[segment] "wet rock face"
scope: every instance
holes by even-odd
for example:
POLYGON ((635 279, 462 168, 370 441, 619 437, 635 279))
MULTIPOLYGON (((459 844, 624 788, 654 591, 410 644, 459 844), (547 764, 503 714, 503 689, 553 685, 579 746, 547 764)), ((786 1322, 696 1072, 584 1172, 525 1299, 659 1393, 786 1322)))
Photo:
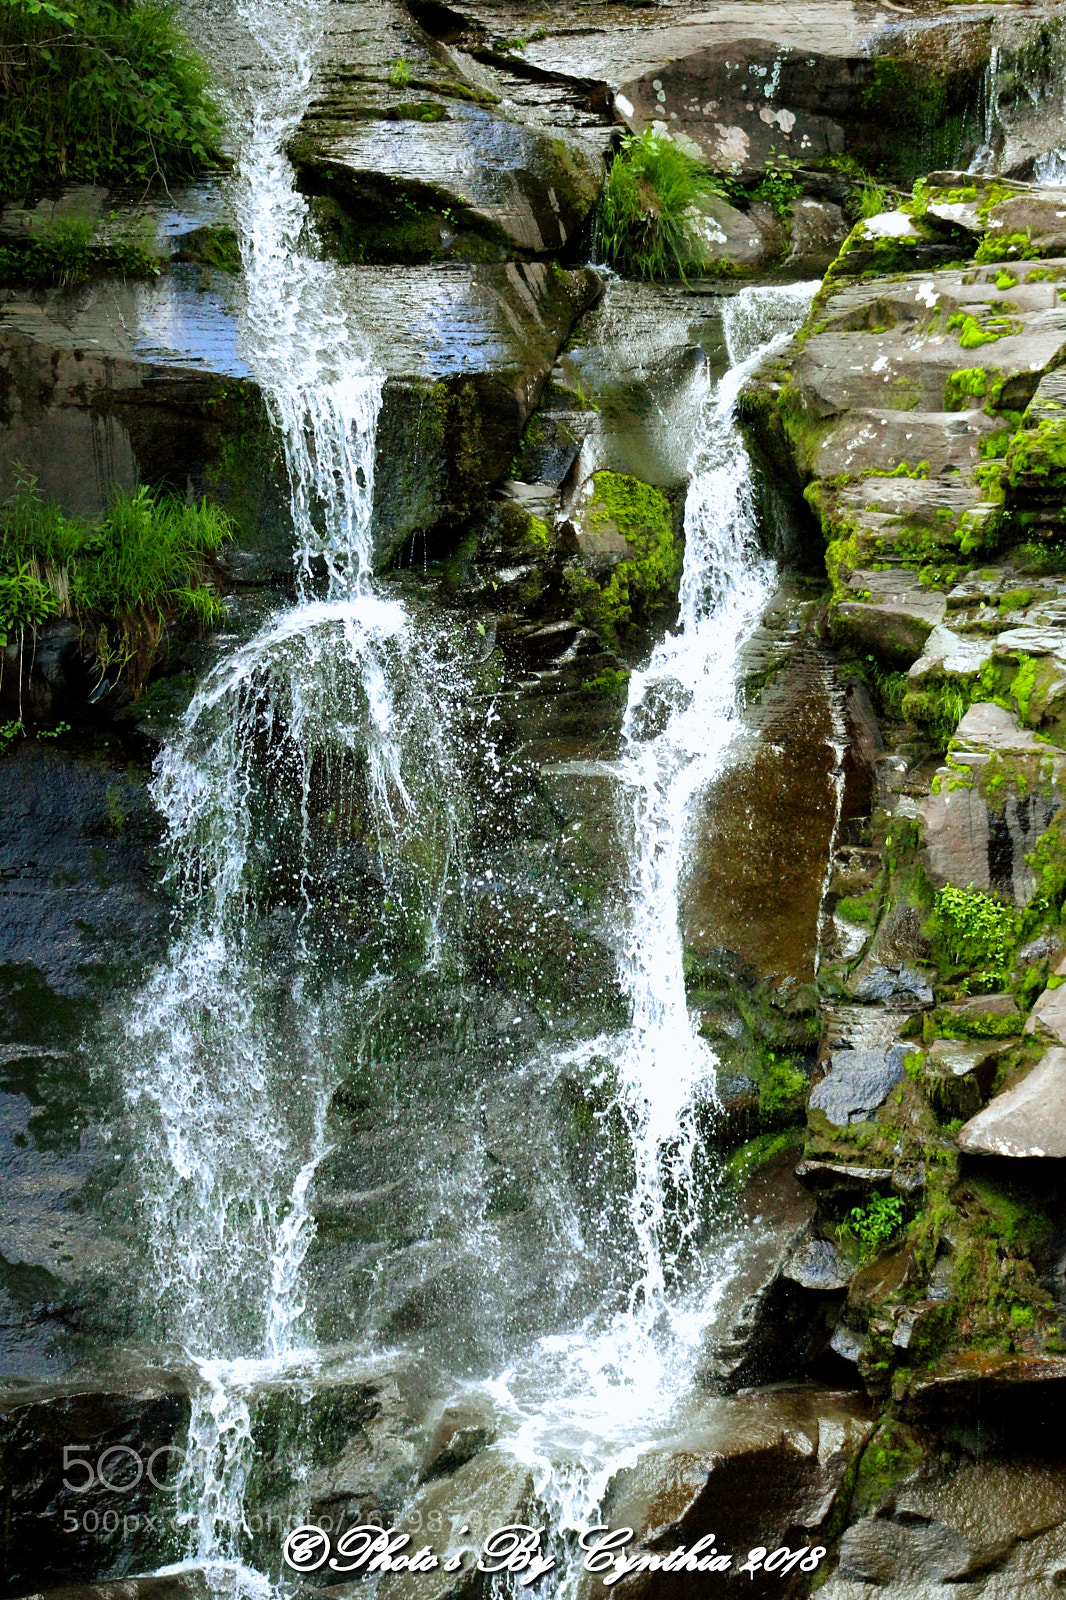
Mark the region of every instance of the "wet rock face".
POLYGON ((511 101, 502 105, 495 78, 428 35, 404 7, 378 2, 370 8, 346 4, 334 7, 310 106, 291 145, 299 186, 313 198, 312 208, 323 242, 339 259, 372 263, 454 259, 479 261, 559 253, 587 217, 602 180, 606 128, 598 142, 573 137, 573 129, 547 126, 511 101))
POLYGON ((158 1562, 161 1547, 158 1522, 153 1529, 152 1516, 170 1502, 167 1492, 189 1417, 188 1375, 126 1360, 105 1373, 82 1372, 50 1386, 7 1382, 0 1393, 0 1458, 3 1466, 6 1537, 3 1544, 4 1592, 22 1595, 33 1586, 55 1587, 65 1583, 84 1583, 102 1574, 100 1527, 114 1535, 104 1541, 106 1570, 117 1575, 158 1562))
POLYGON ((0 485, 5 496, 13 490, 19 469, 35 476, 45 497, 57 499, 67 512, 93 518, 101 515, 114 489, 132 490, 140 483, 221 501, 238 525, 237 547, 231 553, 234 570, 249 578, 289 569, 290 540, 276 449, 262 402, 237 351, 232 277, 218 270, 192 265, 171 267, 156 284, 91 283, 73 292, 0 290, 0 485))
POLYGON ((125 1246, 124 1230, 105 1221, 100 1202, 121 1183, 123 1167, 106 1127, 113 1113, 113 1084, 95 1071, 85 1032, 161 945, 170 915, 155 883, 153 854, 158 828, 138 771, 119 744, 74 753, 63 740, 53 745, 29 740, 16 744, 0 761, 0 805, 6 822, 0 876, 0 1069, 3 1092, 3 1226, 0 1230, 0 1331, 5 1372, 38 1377, 68 1364, 85 1339, 112 1332, 122 1316, 100 1285, 114 1274, 121 1275, 125 1246))
MULTIPOLYGON (((963 41, 942 27, 939 42, 927 31, 919 42, 906 40, 898 56, 884 45, 864 54, 856 21, 827 7, 808 8, 800 27, 808 39, 793 44, 787 25, 766 37, 760 34, 760 7, 753 7, 746 36, 696 50, 624 84, 614 104, 632 122, 668 121, 672 131, 694 142, 712 166, 754 175, 776 154, 786 153, 800 165, 815 165, 846 151, 862 163, 890 170, 895 177, 910 178, 929 165, 930 148, 942 151, 940 161, 977 142, 972 109, 984 65, 978 39, 963 41), (933 65, 937 42, 940 46, 939 66, 933 65)), ((764 19, 775 27, 768 7, 764 19)))
MULTIPOLYGON (((647 1452, 635 1467, 619 1474, 609 1486, 603 1516, 612 1528, 633 1527, 642 1549, 663 1554, 713 1532, 718 1549, 735 1553, 734 1570, 753 1546, 815 1545, 859 1452, 871 1429, 864 1402, 852 1393, 828 1391, 813 1385, 770 1389, 715 1402, 701 1410, 669 1445, 647 1452)), ((706 1592, 707 1576, 648 1572, 623 1578, 615 1590, 631 1596, 674 1595, 682 1598, 706 1592)), ((803 1578, 762 1575, 737 1578, 752 1594, 793 1593, 803 1578)), ((582 1600, 602 1591, 600 1583, 582 1579, 582 1600)))

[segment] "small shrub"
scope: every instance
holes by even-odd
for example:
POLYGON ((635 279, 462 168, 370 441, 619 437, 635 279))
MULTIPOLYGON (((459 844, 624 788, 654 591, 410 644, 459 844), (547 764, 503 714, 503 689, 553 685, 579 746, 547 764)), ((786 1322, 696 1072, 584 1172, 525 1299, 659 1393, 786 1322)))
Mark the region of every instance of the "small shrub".
POLYGON ((392 87, 399 88, 405 88, 410 84, 412 73, 410 65, 406 58, 402 57, 392 63, 389 73, 389 82, 392 87))
POLYGON ((980 980, 991 983, 1004 979, 1010 967, 1017 935, 1017 917, 1014 911, 971 887, 964 890, 948 884, 937 893, 933 914, 937 939, 955 967, 970 968, 980 980))
POLYGON ((609 263, 624 274, 658 280, 703 270, 707 264, 707 253, 691 233, 692 208, 701 195, 710 192, 725 193, 725 185, 667 137, 648 130, 641 135, 626 137, 613 161, 602 196, 600 212, 600 235, 609 263))
POLYGON ((769 202, 779 217, 787 217, 791 212, 793 202, 802 192, 802 185, 790 169, 780 166, 767 166, 763 177, 756 189, 752 193, 752 198, 769 202))
POLYGON ((20 195, 32 186, 60 181, 117 182, 187 177, 219 160, 220 116, 207 91, 207 75, 166 5, 153 0, 67 0, 64 5, 45 4, 40 0, 6 0, 0 8, 0 191, 20 195))
POLYGON ((866 1207, 858 1206, 851 1210, 841 1228, 841 1232, 851 1236, 858 1242, 862 1259, 871 1259, 878 1254, 883 1246, 890 1241, 902 1226, 904 1213, 903 1201, 897 1197, 882 1197, 874 1190, 866 1207))
POLYGON ((61 220, 50 227, 0 246, 0 283, 17 286, 73 288, 94 278, 116 276, 149 279, 159 276, 160 264, 146 236, 131 235, 109 241, 100 240, 94 224, 85 221, 61 220))

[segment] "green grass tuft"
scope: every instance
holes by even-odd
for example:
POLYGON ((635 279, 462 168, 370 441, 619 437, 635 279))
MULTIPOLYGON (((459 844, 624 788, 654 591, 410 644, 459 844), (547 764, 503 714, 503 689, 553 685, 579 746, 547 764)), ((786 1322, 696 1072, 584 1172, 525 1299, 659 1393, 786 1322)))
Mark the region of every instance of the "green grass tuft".
POLYGON ((600 235, 609 263, 625 275, 657 280, 702 272, 708 264, 707 252, 692 233, 692 210, 696 201, 705 193, 725 193, 725 184, 666 137, 647 129, 642 135, 626 137, 613 161, 601 199, 600 235))
POLYGON ((0 510, 0 633, 15 634, 57 615, 76 618, 101 667, 114 679, 123 672, 134 691, 143 687, 168 625, 181 620, 203 629, 220 623, 226 613, 213 587, 211 560, 232 535, 231 521, 221 509, 205 502, 193 506, 142 487, 132 494, 116 493, 106 515, 94 525, 64 515, 57 505, 45 501, 31 479, 0 510))

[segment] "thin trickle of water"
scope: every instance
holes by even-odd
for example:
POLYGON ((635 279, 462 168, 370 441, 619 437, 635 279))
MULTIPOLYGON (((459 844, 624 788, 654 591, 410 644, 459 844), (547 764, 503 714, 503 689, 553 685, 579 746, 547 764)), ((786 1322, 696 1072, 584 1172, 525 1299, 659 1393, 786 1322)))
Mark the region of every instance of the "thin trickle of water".
MULTIPOLYGON (((686 544, 679 626, 655 648, 647 668, 631 675, 623 754, 617 768, 630 837, 630 918, 621 972, 632 1007, 632 1025, 619 1039, 602 1037, 559 1058, 562 1069, 610 1071, 633 1150, 634 1185, 628 1212, 637 1265, 627 1305, 599 1312, 570 1334, 549 1336, 488 1387, 495 1401, 514 1421, 508 1447, 532 1466, 544 1510, 562 1541, 596 1521, 607 1483, 668 1427, 692 1386, 695 1368, 730 1278, 751 1242, 722 1227, 714 1252, 694 1250, 705 1193, 697 1192, 695 1113, 701 1098, 713 1098, 715 1057, 693 1026, 686 1002, 679 904, 686 864, 692 802, 722 770, 739 725, 737 684, 740 652, 772 592, 773 567, 757 550, 749 461, 734 416, 736 396, 753 367, 800 323, 816 284, 748 290, 726 302, 723 313, 731 370, 707 395, 694 451, 685 516, 686 544)), ((569 1596, 581 1567, 572 1560, 559 1562, 557 1595, 569 1596)))

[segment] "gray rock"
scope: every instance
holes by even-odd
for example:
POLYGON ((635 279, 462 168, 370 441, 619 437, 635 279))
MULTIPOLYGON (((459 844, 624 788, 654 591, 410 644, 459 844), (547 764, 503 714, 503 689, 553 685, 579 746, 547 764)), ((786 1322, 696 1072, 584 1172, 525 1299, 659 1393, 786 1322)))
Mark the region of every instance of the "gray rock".
MULTIPOLYGON (((774 1387, 716 1402, 691 1418, 674 1439, 643 1454, 637 1465, 616 1475, 604 1500, 604 1522, 637 1529, 644 1549, 672 1549, 713 1531, 722 1547, 728 1529, 729 1549, 746 1551, 758 1543, 769 1549, 787 1540, 789 1532, 801 1530, 792 1543, 815 1542, 846 1480, 849 1468, 870 1432, 865 1403, 856 1394, 828 1391, 812 1385, 774 1387)), ((649 1573, 630 1581, 629 1593, 643 1598, 663 1593, 662 1575, 649 1573)), ((585 1600, 603 1588, 585 1579, 577 1593, 585 1600)))
POLYGON ((925 1057, 926 1071, 934 1075, 936 1103, 942 1114, 952 1118, 968 1119, 976 1114, 988 1098, 995 1076, 997 1061, 1004 1047, 1003 1042, 989 1043, 976 1042, 972 1043, 944 1039, 933 1042, 925 1057))
POLYGON ((884 1103, 888 1095, 903 1079, 906 1046, 895 1046, 886 1050, 851 1050, 834 1052, 828 1074, 812 1091, 809 1100, 810 1107, 822 1110, 833 1125, 844 1126, 856 1122, 869 1120, 873 1112, 884 1103))
MULTIPOLYGON (((1017 751, 1047 754, 1047 745, 1037 741, 1029 730, 1021 728, 1016 714, 1005 708, 990 702, 979 702, 968 709, 960 721, 955 736, 956 742, 971 747, 1002 751, 1017 751)), ((957 669, 945 667, 945 671, 957 669)))
POLYGON ((859 979, 851 991, 855 999, 867 1003, 928 1006, 932 1004, 933 994, 927 979, 919 972, 906 966, 892 968, 886 965, 878 965, 859 979))
POLYGON ((841 1541, 839 1571, 842 1578, 860 1583, 885 1587, 913 1583, 936 1584, 957 1581, 968 1571, 971 1553, 968 1545, 954 1530, 937 1522, 902 1522, 882 1517, 868 1517, 848 1528, 841 1541))
MULTIPOLYGON (((491 1532, 505 1525, 529 1522, 534 1500, 533 1476, 529 1467, 498 1446, 480 1452, 449 1477, 439 1479, 420 1490, 406 1510, 412 1519, 420 1512, 420 1528, 442 1527, 446 1533, 435 1540, 426 1534, 426 1543, 432 1543, 438 1554, 451 1555, 463 1549, 477 1551, 491 1532)), ((377 1592, 382 1600, 450 1600, 479 1591, 483 1579, 469 1555, 459 1570, 450 1574, 441 1567, 429 1573, 391 1573, 382 1575, 377 1592)))
POLYGON ((1060 1045, 1066 1045, 1066 984, 1055 988, 1048 987, 1038 997, 1025 1024, 1024 1033, 1029 1034, 1037 1032, 1050 1038, 1060 1045))
POLYGON ((791 247, 788 259, 789 264, 806 270, 823 272, 836 254, 848 231, 847 223, 839 206, 830 202, 801 196, 793 205, 791 220, 791 247))
POLYGON ((212 1600, 212 1590, 206 1573, 199 1568, 174 1574, 152 1575, 54 1588, 26 1596, 24 1600, 212 1600))
POLYGON ((84 1369, 52 1383, 6 1382, 0 1386, 0 1469, 5 1487, 3 1512, 8 1533, 2 1548, 2 1581, 9 1592, 24 1593, 31 1588, 89 1582, 105 1567, 98 1530, 109 1512, 131 1519, 122 1554, 130 1567, 143 1563, 155 1545, 145 1525, 156 1491, 145 1472, 131 1483, 133 1459, 146 1463, 154 1454, 154 1476, 163 1481, 178 1468, 170 1448, 183 1440, 190 1414, 189 1392, 197 1376, 188 1364, 170 1369, 154 1365, 134 1353, 115 1357, 107 1370, 84 1369), (66 1470, 64 1446, 85 1445, 83 1459, 95 1464, 108 1447, 117 1452, 105 1465, 103 1477, 117 1486, 111 1489, 96 1473, 83 1492, 78 1487, 86 1475, 66 1470), (67 1512, 76 1514, 76 1529, 64 1526, 67 1512), (85 1527, 89 1511, 96 1514, 92 1532, 85 1527))
POLYGON ((846 1287, 854 1275, 854 1269, 829 1240, 811 1236, 796 1244, 783 1269, 783 1275, 808 1290, 833 1291, 846 1287))
POLYGON ((475 1392, 449 1404, 445 1407, 432 1432, 422 1460, 420 1479, 424 1482, 452 1473, 496 1441, 500 1425, 494 1408, 483 1395, 475 1392))
POLYGON ((720 259, 750 271, 784 254, 786 239, 784 228, 773 209, 764 203, 757 203, 744 213, 716 194, 699 198, 695 205, 690 230, 712 262, 720 259))
POLYGON ((995 807, 991 806, 978 781, 980 769, 991 757, 979 754, 968 765, 973 776, 948 766, 939 770, 939 792, 928 794, 917 807, 924 826, 924 839, 930 876, 939 887, 942 882, 999 894, 1018 907, 1029 904, 1037 884, 1028 859, 1037 841, 1050 822, 1056 808, 1054 800, 1039 792, 1016 793, 1010 784, 995 807))
POLYGON ((918 683, 946 676, 958 677, 977 676, 992 657, 993 641, 987 638, 962 636, 939 623, 928 637, 922 655, 908 670, 908 678, 918 683))
POLYGON ((963 1151, 1017 1157, 1066 1158, 1066 1049, 1055 1047, 1048 1050, 1038 1063, 1020 1083, 998 1095, 960 1130, 958 1142, 963 1151))

